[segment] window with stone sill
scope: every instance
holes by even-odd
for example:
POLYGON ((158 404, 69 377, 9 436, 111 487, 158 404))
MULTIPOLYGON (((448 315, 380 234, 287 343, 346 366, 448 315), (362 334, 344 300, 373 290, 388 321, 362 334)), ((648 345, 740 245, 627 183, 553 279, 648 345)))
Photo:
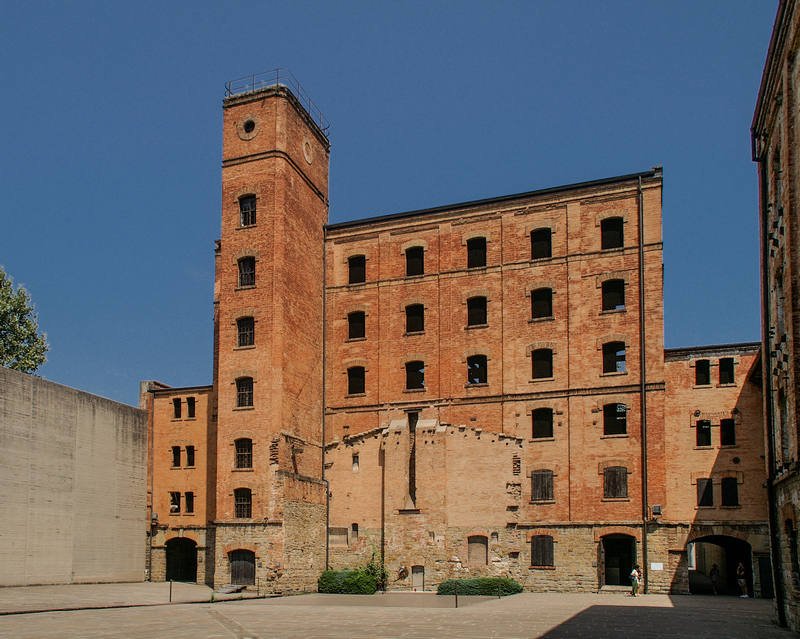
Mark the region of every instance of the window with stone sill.
POLYGON ((531 538, 531 567, 549 568, 554 566, 554 546, 553 537, 549 535, 536 535, 531 538))
POLYGON ((551 318, 553 315, 553 301, 552 303, 553 293, 551 288, 540 288, 531 291, 531 319, 540 319, 551 318))

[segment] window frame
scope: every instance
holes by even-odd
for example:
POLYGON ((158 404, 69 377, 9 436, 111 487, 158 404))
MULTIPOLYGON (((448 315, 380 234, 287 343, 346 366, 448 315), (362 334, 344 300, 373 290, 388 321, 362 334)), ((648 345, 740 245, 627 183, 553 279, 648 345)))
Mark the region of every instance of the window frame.
POLYGON ((405 249, 406 267, 405 273, 406 277, 412 277, 421 276, 425 274, 424 258, 425 254, 425 250, 423 246, 416 245, 405 249))
POLYGON ((255 226, 257 219, 257 197, 253 194, 245 194, 238 198, 240 218, 240 228, 255 226))
POLYGON ((187 409, 187 419, 192 419, 196 418, 196 397, 186 397, 187 409))
POLYGON ((530 294, 531 300, 531 319, 536 320, 552 319, 554 317, 553 310, 553 289, 549 287, 542 287, 531 290, 530 294), (543 311, 550 311, 546 313, 543 311))
POLYGON ((172 419, 182 419, 182 402, 181 398, 172 398, 173 410, 173 415, 172 419))
POLYGON ((194 514, 194 491, 188 491, 184 493, 184 503, 185 507, 184 512, 188 514, 194 514))
POLYGON ((238 270, 238 288, 245 288, 254 287, 256 284, 256 258, 253 256, 243 256, 237 260, 238 270))
POLYGON ((243 437, 234 440, 234 468, 246 470, 253 469, 253 443, 251 438, 243 437))
POLYGON ((476 354, 467 357, 466 361, 467 375, 467 386, 474 386, 488 384, 488 356, 484 354, 476 354), (482 373, 482 380, 480 374, 472 375, 473 372, 478 373, 482 373))
POLYGON ((418 303, 405 305, 405 330, 406 334, 412 334, 423 333, 425 330, 425 309, 424 304, 418 303))
POLYGON ((626 284, 624 279, 618 278, 614 278, 603 281, 601 285, 601 311, 608 312, 622 311, 626 310, 626 284), (617 302, 621 299, 621 304, 617 302))
POLYGON ((738 507, 741 505, 739 498, 739 483, 737 477, 722 477, 720 482, 721 486, 721 497, 720 506, 729 508, 738 507))
POLYGON ((530 542, 531 546, 531 567, 537 568, 551 568, 555 567, 554 558, 554 540, 552 535, 533 535, 530 542))
POLYGON ((253 316, 243 316, 236 319, 237 329, 237 347, 241 348, 255 345, 255 321, 253 316))
POLYGON ((347 314, 348 334, 348 340, 366 339, 366 314, 364 311, 356 310, 347 314), (358 330, 360 326, 360 331, 358 330))
POLYGON ((694 361, 695 373, 695 386, 711 386, 711 363, 709 359, 698 359, 694 361))
POLYGON ((486 296, 479 295, 467 298, 467 327, 480 327, 488 325, 488 300, 486 296), (481 319, 484 321, 479 321, 481 319))
POLYGON ((348 266, 348 285, 362 284, 366 282, 366 254, 357 254, 349 256, 347 260, 348 266))
POLYGON ((696 420, 695 425, 696 432, 695 433, 695 446, 698 448, 708 448, 712 446, 713 439, 712 434, 712 427, 711 420, 705 419, 700 420, 696 420), (702 440, 705 441, 707 436, 707 443, 701 443, 701 436, 702 434, 702 440))
POLYGON ((624 248, 625 233, 624 232, 624 218, 620 216, 613 216, 602 219, 600 223, 601 245, 601 250, 610 250, 624 248))
POLYGON ((186 465, 187 468, 191 468, 195 467, 196 461, 196 447, 192 445, 188 445, 185 447, 186 465))
POLYGON ((697 507, 699 508, 714 507, 713 482, 712 478, 696 478, 696 485, 697 507))
POLYGON ((531 439, 550 439, 554 438, 554 411, 552 407, 540 407, 531 411, 531 439), (544 428, 547 434, 537 434, 537 430, 544 428))
POLYGON ((466 241, 467 255, 467 269, 487 267, 488 261, 488 242, 485 236, 471 237, 466 241))
POLYGON ((181 460, 182 456, 181 451, 181 446, 171 446, 172 463, 171 468, 181 468, 181 460))
POLYGON ((627 344, 623 341, 611 341, 602 344, 603 364, 603 374, 623 374, 627 373, 627 344))
POLYGON ((234 488, 234 518, 239 519, 252 519, 252 489, 245 487, 234 488))
POLYGON ((629 499, 628 480, 628 471, 627 467, 614 465, 615 466, 608 466, 603 469, 603 495, 604 499, 629 499))
POLYGON ((169 501, 170 505, 169 510, 169 514, 172 515, 181 514, 181 493, 178 491, 169 491, 169 501))
POLYGON ((552 469, 538 469, 531 471, 530 475, 531 481, 531 503, 551 503, 555 501, 554 496, 554 478, 555 474, 552 469))
POLYGON ((616 436, 627 435, 627 420, 628 406, 621 402, 611 402, 603 405, 603 436, 616 436), (618 407, 623 407, 622 411, 618 407), (622 413, 623 417, 620 417, 620 413, 622 413))
POLYGON ((552 229, 549 227, 540 227, 530 231, 530 250, 531 260, 547 259, 552 258, 552 229))
POLYGON ((736 422, 734 418, 724 418, 720 420, 720 446, 737 446, 736 437, 736 422))
POLYGON ((244 376, 236 379, 236 408, 250 408, 254 406, 254 381, 252 377, 244 376))
POLYGON ((540 348, 531 350, 531 365, 532 379, 550 379, 554 378, 554 368, 553 363, 554 357, 554 353, 553 349, 547 348, 540 348), (547 352, 547 361, 536 358, 544 355, 547 352), (546 369, 541 368, 546 365, 546 369), (544 374, 546 372, 549 374, 544 374))
POLYGON ((718 381, 720 385, 735 385, 735 358, 731 357, 724 357, 719 359, 718 366, 718 381))
POLYGON ((421 360, 413 360, 405 363, 404 367, 406 376, 405 383, 405 390, 425 390, 425 362, 421 360))
POLYGON ((352 366, 347 368, 347 395, 363 395, 366 391, 366 368, 363 366, 352 366), (358 371, 360 371, 360 377, 356 377, 358 371))

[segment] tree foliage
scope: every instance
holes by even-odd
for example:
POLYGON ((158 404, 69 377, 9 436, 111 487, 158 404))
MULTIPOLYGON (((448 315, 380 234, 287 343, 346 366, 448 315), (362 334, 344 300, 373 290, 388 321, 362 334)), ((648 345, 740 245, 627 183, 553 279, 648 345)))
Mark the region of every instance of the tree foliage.
POLYGON ((36 371, 46 360, 46 353, 49 348, 45 333, 39 334, 38 320, 27 291, 20 285, 15 291, 10 277, 0 267, 0 365, 9 368, 28 373, 36 371))

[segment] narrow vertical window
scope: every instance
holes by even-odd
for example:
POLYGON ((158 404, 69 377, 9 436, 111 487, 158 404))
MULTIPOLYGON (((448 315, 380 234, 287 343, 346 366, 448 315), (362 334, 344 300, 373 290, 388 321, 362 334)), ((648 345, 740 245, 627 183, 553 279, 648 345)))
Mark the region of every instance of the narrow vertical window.
POLYGON ((406 276, 418 276, 424 274, 424 248, 420 246, 407 248, 405 252, 406 260, 406 276))
POLYGON ((253 467, 252 452, 252 440, 248 438, 241 438, 234 441, 235 453, 235 467, 238 469, 249 469, 253 467))
POLYGON ((621 310, 625 309, 625 282, 621 279, 606 280, 602 284, 602 310, 606 311, 621 310))
POLYGON ((610 342, 603 345, 603 373, 622 373, 626 372, 626 347, 624 342, 610 342))
POLYGON ((405 307, 406 323, 406 333, 416 333, 425 331, 424 314, 424 304, 412 304, 405 307))
POLYGON ((251 256, 238 259, 238 283, 239 287, 255 286, 255 258, 251 256))
POLYGON ((173 419, 180 419, 182 415, 181 410, 181 406, 182 400, 179 398, 175 398, 172 400, 173 404, 173 419))
POLYGON ((623 226, 623 218, 619 217, 607 218, 601 221, 601 247, 603 250, 623 247, 624 243, 623 226))
POLYGON ((240 223, 242 227, 251 226, 256 224, 256 199, 255 195, 246 195, 239 198, 240 218, 240 223))
POLYGON ((366 259, 364 255, 355 255, 348 258, 348 284, 354 284, 366 282, 366 259))
POLYGON ((467 267, 470 268, 485 267, 487 263, 487 245, 485 237, 477 237, 467 240, 467 267))
POLYGON ((732 446, 736 445, 736 440, 735 419, 731 418, 728 418, 720 420, 720 445, 725 446, 732 446))
POLYGON ((627 406, 622 403, 610 403, 603 406, 603 413, 604 435, 623 435, 627 433, 627 406))
POLYGON ((732 507, 739 506, 738 487, 738 479, 735 477, 724 477, 721 481, 721 505, 723 506, 732 507))
POLYGON ((348 314, 348 339, 361 339, 365 337, 365 312, 361 311, 355 311, 348 314))
POLYGON ((181 492, 170 492, 170 514, 176 514, 180 513, 181 509, 181 492))
POLYGON ((703 359, 695 361, 695 385, 701 386, 702 385, 710 385, 710 361, 706 359, 703 359))
POLYGON ((554 546, 553 537, 549 535, 536 535, 531 538, 531 565, 537 567, 550 567, 554 566, 554 546))
POLYGON ((536 379, 553 378, 553 351, 550 349, 534 349, 531 354, 532 362, 532 378, 536 379))
POLYGON ((360 458, 358 453, 353 453, 352 456, 352 470, 353 472, 357 472, 359 471, 360 463, 360 458))
POLYGON ((697 481, 697 505, 700 507, 709 507, 713 506, 713 486, 711 478, 699 478, 697 481))
POLYGON ((187 492, 184 494, 185 510, 186 513, 194 513, 194 492, 187 492))
POLYGON ((236 380, 237 398, 236 403, 237 407, 253 407, 253 379, 250 377, 243 377, 236 380))
POLYGON ((711 446, 712 441, 711 432, 711 422, 708 420, 698 420, 696 423, 696 447, 706 447, 711 446))
POLYGON ((531 259, 537 259, 550 258, 552 255, 552 240, 550 228, 542 228, 531 231, 530 235, 531 245, 531 259))
POLYGON ((254 324, 254 317, 242 317, 237 319, 237 343, 238 347, 254 346, 254 333, 255 329, 254 324))
POLYGON ((553 305, 552 301, 553 293, 551 288, 540 288, 531 291, 531 315, 532 319, 553 318, 553 305))
POLYGON ((487 324, 487 298, 482 296, 475 296, 477 297, 472 297, 467 300, 467 310, 468 314, 467 321, 467 326, 483 326, 487 324))
POLYGON ((348 384, 348 395, 365 394, 365 368, 361 366, 347 368, 348 384))
POLYGON ((358 540, 359 534, 359 527, 358 523, 352 523, 351 526, 351 541, 354 542, 358 540))
POLYGON ((535 502, 550 502, 554 501, 554 497, 553 480, 554 474, 552 470, 536 470, 531 473, 532 487, 532 495, 531 500, 535 502))
POLYGON ((467 358, 467 368, 468 384, 484 384, 488 383, 488 364, 486 355, 474 355, 467 358))
POLYGON ((196 414, 196 399, 193 397, 189 397, 186 399, 187 407, 187 418, 195 418, 196 414))
POLYGON ((539 408, 532 411, 532 438, 536 439, 541 438, 553 438, 553 408, 539 408))
POLYGON ((250 489, 246 488, 236 488, 234 492, 235 518, 252 518, 252 494, 250 489))
POLYGON ((628 498, 627 472, 627 468, 619 466, 612 466, 604 469, 604 498, 615 499, 624 498, 628 498))
POLYGON ((182 447, 178 446, 171 447, 172 457, 172 467, 175 468, 180 467, 181 463, 181 448, 182 447))
POLYGON ((425 366, 423 361, 412 361, 405 364, 406 378, 406 390, 411 390, 424 389, 425 386, 424 377, 425 366))
POLYGON ((186 467, 195 467, 195 446, 186 446, 186 467))
POLYGON ((719 361, 719 384, 735 384, 734 369, 734 358, 721 358, 719 361))

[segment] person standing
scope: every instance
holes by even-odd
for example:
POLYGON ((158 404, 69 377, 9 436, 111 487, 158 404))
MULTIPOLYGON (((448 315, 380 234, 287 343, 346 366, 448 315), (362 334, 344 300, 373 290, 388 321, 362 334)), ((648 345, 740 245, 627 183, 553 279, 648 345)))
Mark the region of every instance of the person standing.
POLYGON ((746 572, 743 563, 740 561, 738 564, 736 571, 737 583, 741 592, 740 598, 748 598, 747 584, 746 577, 746 572))
POLYGON ((718 564, 714 563, 710 571, 709 575, 711 582, 714 596, 718 594, 718 585, 720 574, 718 564))
POLYGON ((641 578, 641 573, 640 568, 637 563, 633 568, 630 574, 631 588, 631 596, 636 597, 638 596, 639 585, 641 578))

